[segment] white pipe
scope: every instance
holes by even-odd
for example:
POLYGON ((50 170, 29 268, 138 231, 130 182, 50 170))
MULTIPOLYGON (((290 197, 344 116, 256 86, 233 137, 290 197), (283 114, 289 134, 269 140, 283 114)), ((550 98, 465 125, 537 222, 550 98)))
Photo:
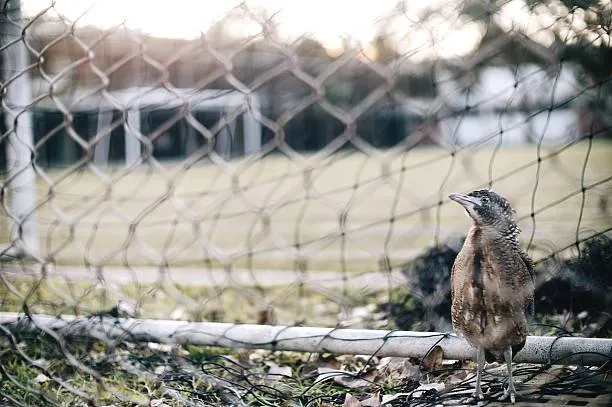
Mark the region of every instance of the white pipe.
POLYGON ((28 72, 28 54, 22 37, 20 1, 14 0, 5 6, 2 28, 3 35, 2 42, 6 47, 3 52, 3 80, 5 84, 17 74, 21 74, 8 85, 4 99, 4 117, 7 130, 10 131, 7 146, 8 187, 11 191, 10 212, 14 224, 11 230, 11 241, 16 243, 18 251, 37 258, 39 253, 38 228, 35 211, 36 199, 36 176, 33 163, 34 155, 31 113, 26 107, 32 102, 32 94, 30 76, 28 72))
POLYGON ((243 128, 244 150, 244 155, 249 155, 257 152, 261 150, 262 134, 262 129, 260 124, 256 119, 254 113, 255 112, 259 113, 259 104, 253 95, 252 97, 251 109, 243 115, 243 128))
MULTIPOLYGON (((227 159, 231 158, 232 147, 232 143, 235 137, 236 119, 235 119, 230 123, 226 123, 217 135, 216 152, 222 157, 227 160, 227 159)), ((230 116, 232 110, 228 109, 226 113, 226 118, 230 116)))
MULTIPOLYGON (((94 151, 94 163, 101 168, 106 168, 109 160, 109 157, 112 129, 109 128, 108 133, 101 136, 96 145, 94 151)), ((100 136, 102 132, 105 128, 110 126, 112 122, 113 110, 101 108, 98 112, 97 126, 95 134, 96 136, 100 136)))
POLYGON ((125 150, 125 166, 129 167, 139 161, 141 157, 141 144, 139 138, 141 134, 140 117, 140 109, 139 104, 136 104, 127 110, 127 119, 124 124, 125 150))
MULTIPOLYGON (((236 348, 252 348, 345 354, 355 354, 422 358, 436 345, 441 346, 445 359, 475 359, 475 350, 466 341, 451 334, 403 331, 322 328, 200 322, 196 323, 181 321, 124 319, 90 317, 32 315, 32 321, 23 314, 5 312, 0 314, 0 323, 12 331, 36 330, 38 326, 57 331, 66 336, 89 336, 102 339, 141 342, 175 343, 236 348)), ((529 336, 523 350, 516 355, 515 362, 536 363, 543 364, 553 362, 564 364, 599 365, 612 359, 612 339, 565 337, 551 337, 529 336)))

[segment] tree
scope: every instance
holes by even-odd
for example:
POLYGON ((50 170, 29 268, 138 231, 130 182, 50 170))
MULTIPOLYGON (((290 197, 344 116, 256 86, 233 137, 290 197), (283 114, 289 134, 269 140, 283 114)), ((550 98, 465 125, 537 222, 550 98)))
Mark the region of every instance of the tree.
MULTIPOLYGON (((541 24, 543 30, 552 36, 552 44, 539 44, 547 49, 554 60, 547 63, 545 59, 538 61, 537 55, 537 46, 530 49, 536 51, 533 55, 517 53, 510 47, 507 51, 501 50, 508 63, 517 64, 523 62, 537 63, 545 69, 558 64, 571 63, 579 68, 579 77, 586 91, 587 106, 583 106, 594 118, 587 127, 597 133, 609 133, 612 125, 612 46, 612 3, 604 0, 524 0, 526 16, 531 21, 551 22, 541 24), (603 124, 593 128, 596 121, 603 124)), ((462 10, 462 14, 478 22, 485 24, 487 28, 478 48, 481 49, 496 36, 509 34, 502 27, 508 23, 503 20, 503 13, 497 12, 506 5, 506 0, 493 0, 485 2, 478 0, 468 0, 462 10)), ((524 32, 520 24, 512 27, 512 33, 535 42, 539 40, 529 32, 524 32)))
POLYGON ((608 81, 612 73, 612 46, 611 42, 612 24, 612 3, 601 0, 526 0, 530 11, 537 17, 551 16, 556 17, 555 22, 551 29, 555 37, 555 42, 560 59, 574 62, 580 65, 592 81, 608 81))
MULTIPOLYGON (((583 67, 586 73, 596 80, 609 79, 612 68, 611 59, 612 55, 611 32, 612 4, 603 0, 525 0, 527 14, 525 18, 536 21, 553 21, 542 28, 554 36, 553 46, 542 44, 551 49, 559 61, 572 61, 583 67)), ((508 3, 504 0, 493 0, 485 2, 480 0, 467 0, 462 9, 462 14, 473 20, 486 25, 486 30, 481 40, 480 48, 498 36, 511 34, 504 28, 503 13, 498 12, 508 3)), ((519 26, 512 26, 512 32, 527 38, 532 38, 532 33, 526 32, 519 26)), ((526 58, 533 62, 537 62, 537 57, 516 55, 517 63, 526 58)), ((513 52, 508 49, 508 55, 513 52)))

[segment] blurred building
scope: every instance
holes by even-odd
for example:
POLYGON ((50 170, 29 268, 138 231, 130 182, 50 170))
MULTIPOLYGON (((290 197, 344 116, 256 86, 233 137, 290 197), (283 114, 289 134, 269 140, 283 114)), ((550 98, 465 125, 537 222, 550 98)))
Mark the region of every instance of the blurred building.
MULTIPOLYGON (((352 135, 377 148, 390 148, 410 141, 448 145, 466 145, 488 143, 516 144, 541 141, 554 143, 570 141, 594 126, 585 122, 598 119, 585 101, 588 97, 578 79, 578 69, 570 64, 559 64, 553 51, 521 35, 498 33, 486 34, 473 54, 456 60, 435 60, 411 62, 392 52, 384 41, 375 42, 386 46, 372 62, 348 45, 343 55, 331 57, 320 44, 307 38, 290 49, 282 50, 265 41, 252 42, 246 46, 240 41, 215 38, 213 43, 205 38, 193 41, 153 38, 125 29, 103 32, 91 27, 74 29, 56 21, 40 18, 28 30, 28 44, 41 55, 32 54, 32 62, 40 61, 39 68, 30 71, 34 95, 38 101, 32 108, 38 165, 69 165, 94 153, 110 162, 127 160, 130 144, 126 137, 128 107, 112 103, 113 95, 126 93, 127 89, 178 89, 189 92, 189 98, 197 98, 200 90, 215 93, 252 91, 258 101, 258 112, 268 120, 281 125, 285 142, 296 151, 318 151, 346 131, 345 122, 358 111, 352 135), (380 71, 391 62, 396 63, 392 84, 380 71), (103 140, 95 135, 110 125, 109 136, 103 140), (376 92, 382 92, 374 104, 367 99, 376 92)), ((174 159, 187 156, 208 142, 202 128, 220 135, 213 146, 224 158, 242 154, 273 140, 275 135, 271 126, 261 125, 256 141, 247 136, 241 114, 222 122, 233 115, 222 104, 191 112, 191 120, 184 117, 185 102, 165 107, 165 95, 155 102, 150 96, 139 108, 138 130, 151 141, 139 148, 159 159, 174 159)), ((0 148, 0 161, 4 160, 5 148, 0 148)))

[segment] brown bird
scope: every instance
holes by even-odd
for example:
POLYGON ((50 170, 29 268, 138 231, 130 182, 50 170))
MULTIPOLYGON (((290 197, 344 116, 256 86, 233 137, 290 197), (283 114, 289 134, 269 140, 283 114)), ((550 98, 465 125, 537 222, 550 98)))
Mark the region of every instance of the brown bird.
POLYGON ((452 193, 449 197, 464 207, 472 222, 463 246, 456 258, 451 272, 451 294, 452 298, 451 315, 453 328, 477 349, 477 372, 476 387, 473 397, 478 400, 483 398, 480 381, 485 361, 489 362, 506 360, 508 372, 508 386, 503 395, 503 399, 509 398, 514 404, 516 395, 511 366, 513 356, 523 348, 526 340, 529 319, 534 315, 534 280, 533 263, 519 245, 518 237, 521 232, 514 219, 514 211, 506 199, 491 190, 478 190, 465 194, 452 193))

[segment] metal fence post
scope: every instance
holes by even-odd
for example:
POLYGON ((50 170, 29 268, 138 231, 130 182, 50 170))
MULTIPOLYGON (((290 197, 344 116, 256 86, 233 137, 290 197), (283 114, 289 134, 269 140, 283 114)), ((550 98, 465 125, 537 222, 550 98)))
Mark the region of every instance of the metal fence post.
POLYGON ((0 16, 0 25, 2 29, 3 64, 2 77, 4 92, 2 107, 8 135, 7 152, 7 167, 8 177, 5 184, 10 192, 9 215, 12 223, 10 240, 13 248, 29 256, 37 257, 39 253, 38 227, 34 210, 36 203, 36 176, 34 165, 36 153, 33 146, 34 137, 30 109, 26 106, 31 103, 32 95, 30 79, 28 68, 28 56, 22 32, 21 21, 21 5, 19 0, 7 0, 0 16))

